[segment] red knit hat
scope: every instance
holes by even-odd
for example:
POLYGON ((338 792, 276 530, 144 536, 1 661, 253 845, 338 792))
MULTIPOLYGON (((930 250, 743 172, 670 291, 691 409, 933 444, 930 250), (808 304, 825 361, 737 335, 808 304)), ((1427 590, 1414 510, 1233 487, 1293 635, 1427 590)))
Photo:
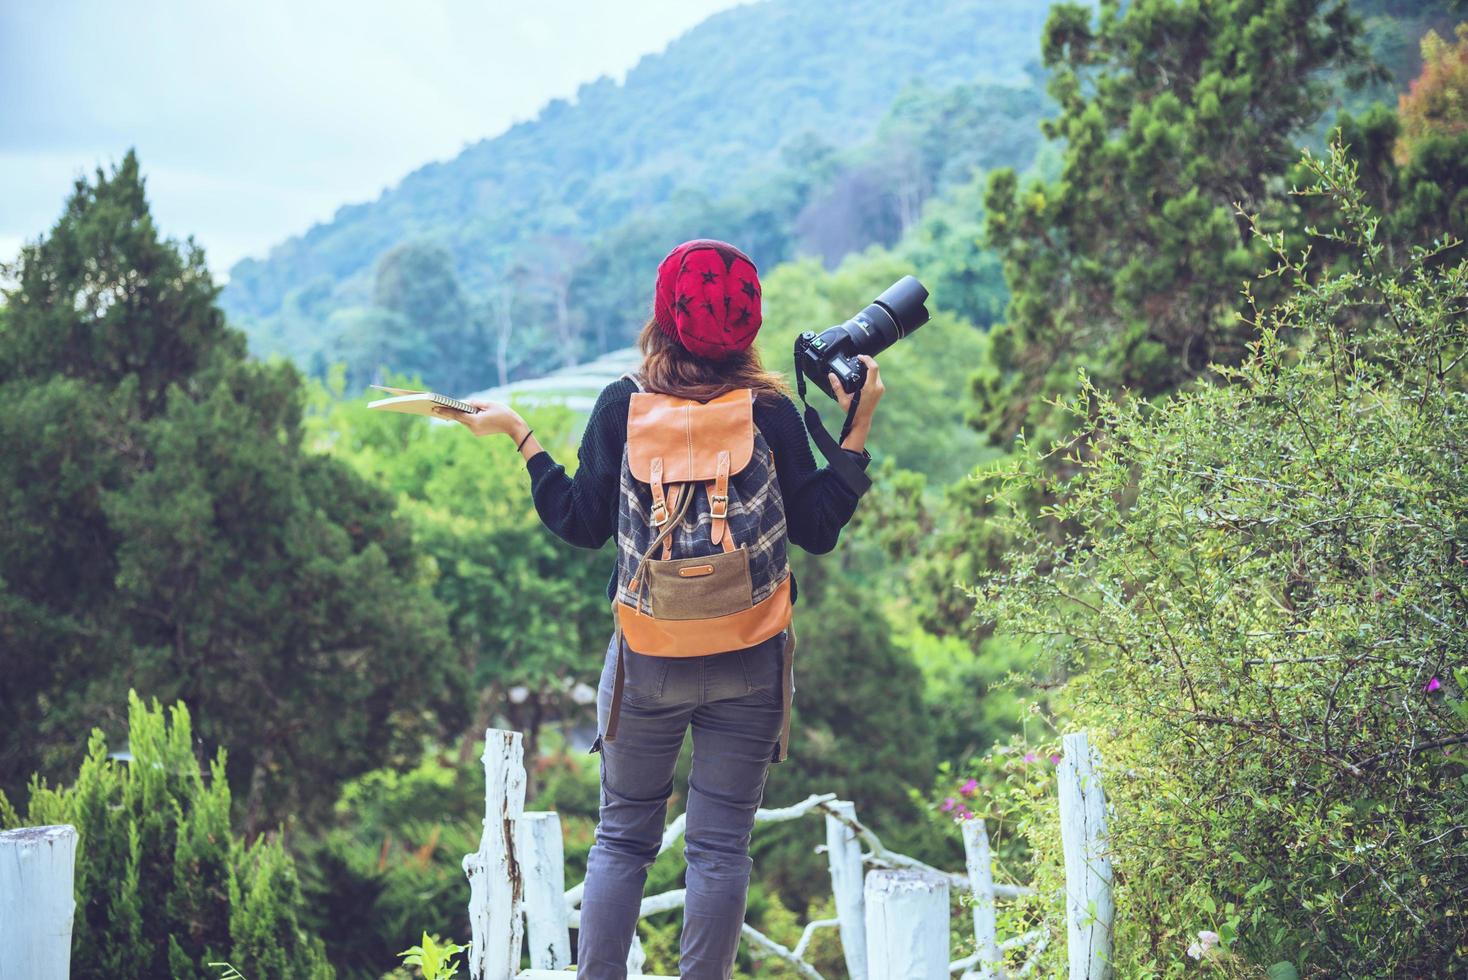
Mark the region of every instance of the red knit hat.
POLYGON ((750 347, 762 322, 760 285, 755 265, 742 251, 723 241, 699 238, 676 246, 658 266, 653 317, 661 330, 695 355, 715 360, 722 359, 750 347))

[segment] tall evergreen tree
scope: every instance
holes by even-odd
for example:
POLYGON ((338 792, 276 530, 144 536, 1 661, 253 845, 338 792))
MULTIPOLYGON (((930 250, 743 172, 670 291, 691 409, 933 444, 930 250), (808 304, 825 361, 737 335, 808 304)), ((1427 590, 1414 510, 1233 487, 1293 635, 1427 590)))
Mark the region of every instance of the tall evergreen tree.
POLYGON ((1247 335, 1235 314, 1245 307, 1238 287, 1262 257, 1235 205, 1267 217, 1286 208, 1287 188, 1281 178, 1296 157, 1296 138, 1324 108, 1329 91, 1323 73, 1342 68, 1363 82, 1359 21, 1340 0, 1134 0, 1102 0, 1096 20, 1089 5, 1061 4, 1053 8, 1043 37, 1043 58, 1060 114, 1042 124, 1047 135, 1067 142, 1061 177, 1021 188, 1012 169, 994 173, 987 196, 989 240, 1002 256, 1012 296, 1005 324, 995 330, 993 365, 976 379, 981 426, 996 442, 1050 417, 1043 398, 1073 389, 1075 370, 1083 365, 1098 384, 1154 395, 1204 373, 1211 362, 1237 362, 1247 335))
POLYGON ((393 516, 391 498, 337 461, 302 449, 300 376, 290 364, 250 362, 241 335, 225 324, 199 247, 161 240, 149 213, 137 160, 131 152, 115 169, 78 185, 51 234, 22 250, 0 329, 0 395, 10 409, 0 417, 0 526, 0 645, 6 660, 0 674, 0 786, 16 789, 34 768, 53 772, 75 764, 91 725, 120 734, 127 688, 190 705, 206 743, 228 747, 251 829, 332 799, 335 783, 379 763, 406 722, 423 717, 446 690, 444 615, 417 573, 409 530, 393 516))
POLYGON ((215 352, 242 358, 243 336, 228 328, 215 300, 219 292, 208 272, 201 249, 190 239, 183 247, 161 240, 145 201, 143 180, 135 153, 129 152, 110 178, 99 170, 94 185, 78 178, 61 218, 48 236, 23 250, 16 272, 18 288, 5 293, 10 312, 5 338, 0 344, 0 379, 45 381, 58 377, 73 378, 111 389, 126 381, 137 386, 130 402, 135 413, 145 419, 162 412, 169 384, 188 385, 215 352))

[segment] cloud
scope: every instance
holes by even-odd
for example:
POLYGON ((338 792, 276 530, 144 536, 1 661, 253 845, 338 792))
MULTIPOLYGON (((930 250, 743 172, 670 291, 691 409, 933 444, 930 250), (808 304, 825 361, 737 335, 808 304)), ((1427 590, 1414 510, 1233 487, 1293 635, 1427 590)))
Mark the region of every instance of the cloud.
POLYGON ((532 117, 550 97, 571 97, 579 85, 605 74, 621 79, 640 56, 657 50, 713 12, 736 5, 737 0, 643 0, 630 4, 561 0, 417 3, 260 0, 247 4, 110 3, 86 0, 66 4, 0 4, 0 87, 9 97, 0 124, 0 243, 35 238, 54 222, 75 177, 137 148, 160 226, 175 238, 192 233, 206 248, 215 272, 329 216, 342 204, 370 199, 423 163, 451 157, 468 144, 532 117))

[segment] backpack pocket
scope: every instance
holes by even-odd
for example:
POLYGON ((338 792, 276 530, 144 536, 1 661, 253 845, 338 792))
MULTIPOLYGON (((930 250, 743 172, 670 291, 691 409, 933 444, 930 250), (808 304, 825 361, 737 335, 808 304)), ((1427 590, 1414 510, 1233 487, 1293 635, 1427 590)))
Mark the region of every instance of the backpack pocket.
POLYGON ((707 619, 733 614, 749 609, 754 603, 748 548, 741 546, 730 552, 718 552, 710 555, 666 560, 647 559, 638 573, 647 575, 648 596, 653 618, 676 620, 707 619))

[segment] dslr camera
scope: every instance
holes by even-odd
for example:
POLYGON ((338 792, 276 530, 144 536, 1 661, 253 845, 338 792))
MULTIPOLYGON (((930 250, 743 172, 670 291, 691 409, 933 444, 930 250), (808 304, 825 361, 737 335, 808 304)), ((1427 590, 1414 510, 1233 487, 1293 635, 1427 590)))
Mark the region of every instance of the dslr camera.
POLYGON ((866 367, 857 357, 861 354, 875 356, 928 321, 929 313, 925 306, 929 291, 913 276, 908 274, 883 291, 871 304, 847 321, 819 332, 806 331, 797 338, 794 349, 796 369, 829 396, 835 397, 827 373, 834 373, 847 393, 856 393, 866 381, 866 367))

